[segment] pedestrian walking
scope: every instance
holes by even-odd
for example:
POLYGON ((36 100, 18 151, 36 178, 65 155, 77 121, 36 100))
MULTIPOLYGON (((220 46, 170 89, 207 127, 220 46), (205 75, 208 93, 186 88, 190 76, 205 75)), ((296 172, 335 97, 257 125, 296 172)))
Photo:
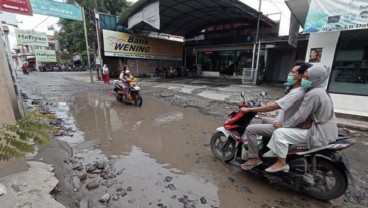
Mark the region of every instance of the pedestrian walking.
POLYGON ((103 77, 104 84, 111 84, 109 83, 110 79, 109 74, 109 70, 106 64, 104 64, 103 67, 102 71, 103 73, 102 77, 103 77))

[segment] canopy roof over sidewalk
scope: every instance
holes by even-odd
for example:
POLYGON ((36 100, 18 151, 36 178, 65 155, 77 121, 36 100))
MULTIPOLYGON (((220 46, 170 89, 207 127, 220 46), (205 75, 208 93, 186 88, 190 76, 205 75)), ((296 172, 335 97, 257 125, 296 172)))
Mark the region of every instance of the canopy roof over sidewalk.
MULTIPOLYGON (((122 19, 120 20, 119 25, 128 26, 129 18, 145 9, 146 7, 155 2, 159 1, 159 7, 160 29, 155 28, 146 23, 141 22, 133 27, 137 29, 152 31, 187 37, 196 34, 206 27, 216 24, 239 21, 237 22, 245 22, 255 26, 257 25, 258 11, 237 0, 158 0, 139 0, 125 12, 122 19)), ((264 15, 260 15, 260 26, 276 27, 276 23, 264 15)))

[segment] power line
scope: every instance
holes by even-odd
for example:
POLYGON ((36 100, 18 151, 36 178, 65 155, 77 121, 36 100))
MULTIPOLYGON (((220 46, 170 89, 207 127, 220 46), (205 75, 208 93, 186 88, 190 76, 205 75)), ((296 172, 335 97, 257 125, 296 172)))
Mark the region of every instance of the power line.
POLYGON ((47 17, 41 22, 34 27, 33 27, 32 31, 33 30, 39 26, 47 20, 50 16, 47 17))

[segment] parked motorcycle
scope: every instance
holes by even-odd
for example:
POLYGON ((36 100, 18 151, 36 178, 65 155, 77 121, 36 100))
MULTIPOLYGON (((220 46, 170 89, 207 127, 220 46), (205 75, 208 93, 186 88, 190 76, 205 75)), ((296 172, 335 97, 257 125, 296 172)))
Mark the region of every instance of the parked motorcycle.
POLYGON ((135 106, 141 107, 143 102, 142 98, 139 93, 140 89, 140 87, 138 83, 138 79, 137 78, 133 78, 128 80, 129 86, 129 91, 128 96, 125 96, 125 93, 120 80, 114 80, 114 86, 113 93, 118 101, 123 102, 130 102, 134 103, 135 106))
MULTIPOLYGON (((289 172, 283 172, 269 173, 264 170, 276 162, 278 156, 269 154, 267 146, 270 138, 258 136, 259 155, 264 163, 260 165, 253 167, 250 171, 266 179, 271 183, 285 186, 293 190, 303 192, 314 198, 322 200, 328 200, 336 198, 344 194, 348 186, 348 177, 353 183, 354 181, 349 170, 347 157, 339 152, 355 144, 354 140, 339 135, 339 138, 334 142, 327 145, 327 146, 309 149, 303 144, 297 145, 290 145, 287 157, 287 162, 290 167, 289 172)), ((217 158, 225 162, 229 162, 232 160, 243 162, 248 159, 248 144, 246 140, 241 139, 241 137, 256 114, 251 112, 245 114, 240 111, 230 113, 223 127, 216 128, 217 132, 211 138, 210 144, 212 152, 217 158)), ((242 106, 250 108, 260 106, 260 102, 252 100, 246 101, 244 98, 244 93, 242 93, 243 102, 239 106, 239 110, 242 106)))
POLYGON ((28 69, 22 69, 23 74, 28 75, 29 75, 29 73, 28 69))

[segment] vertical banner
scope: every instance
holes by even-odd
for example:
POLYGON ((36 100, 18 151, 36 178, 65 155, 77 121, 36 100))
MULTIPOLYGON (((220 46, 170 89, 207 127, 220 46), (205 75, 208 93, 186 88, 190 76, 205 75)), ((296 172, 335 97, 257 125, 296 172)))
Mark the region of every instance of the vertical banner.
POLYGON ((290 20, 289 36, 288 40, 288 44, 295 48, 297 47, 299 31, 300 25, 297 21, 297 19, 293 16, 295 15, 291 15, 290 20))
POLYGON ((42 50, 36 49, 35 52, 36 61, 39 62, 57 62, 56 59, 56 54, 54 50, 42 50))
POLYGON ((43 46, 49 47, 48 42, 47 34, 45 33, 28 30, 15 30, 16 36, 16 40, 18 44, 23 45, 43 46))
POLYGON ((304 31, 306 33, 319 32, 336 31, 349 30, 364 29, 368 28, 368 1, 366 0, 312 0, 309 9, 305 24, 304 31))

